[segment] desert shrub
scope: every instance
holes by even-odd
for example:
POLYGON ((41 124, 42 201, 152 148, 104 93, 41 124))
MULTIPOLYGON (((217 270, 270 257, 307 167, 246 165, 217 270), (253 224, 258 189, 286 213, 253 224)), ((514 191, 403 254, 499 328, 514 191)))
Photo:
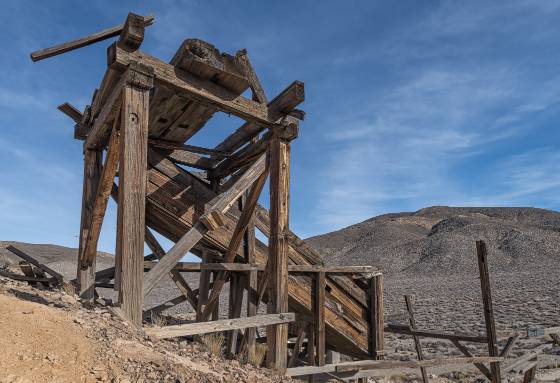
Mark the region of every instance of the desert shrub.
POLYGON ((213 354, 220 356, 222 352, 222 348, 224 344, 224 336, 220 333, 211 333, 200 336, 199 341, 205 346, 206 350, 213 354))
POLYGON ((267 350, 267 345, 263 343, 257 343, 254 347, 250 347, 247 352, 247 361, 253 365, 258 367, 261 366, 264 360, 267 350))

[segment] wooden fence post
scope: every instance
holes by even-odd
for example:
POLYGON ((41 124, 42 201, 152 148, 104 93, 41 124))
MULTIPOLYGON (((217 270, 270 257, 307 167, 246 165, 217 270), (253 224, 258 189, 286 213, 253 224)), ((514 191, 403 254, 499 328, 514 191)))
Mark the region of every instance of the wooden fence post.
POLYGON ((380 274, 370 278, 370 291, 369 295, 370 305, 370 327, 369 342, 370 354, 373 359, 383 359, 384 347, 384 313, 383 290, 383 275, 380 274))
MULTIPOLYGON (((409 316, 409 323, 412 330, 416 330, 416 324, 414 316, 414 311, 412 302, 409 295, 404 295, 405 303, 409 316)), ((418 360, 420 361, 424 359, 422 350, 420 340, 418 336, 414 336, 415 347, 417 352, 418 360)), ((423 382, 426 383, 428 382, 428 378, 425 366, 424 368, 422 365, 420 368, 423 382)))
POLYGON ((117 258, 119 265, 120 278, 118 278, 119 304, 125 316, 134 324, 141 325, 142 319, 143 291, 143 265, 145 218, 148 123, 149 103, 149 92, 153 83, 153 69, 137 64, 132 64, 123 76, 127 76, 127 82, 123 90, 123 96, 121 131, 117 226, 117 258))
MULTIPOLYGON (((499 352, 492 304, 490 279, 489 277, 487 257, 487 250, 485 242, 478 240, 476 244, 481 287, 484 309, 484 314, 488 344, 489 356, 495 357, 499 356, 499 352)), ((492 380, 493 383, 497 383, 501 382, 501 374, 499 362, 491 362, 490 365, 492 380)))
MULTIPOLYGON (((102 159, 103 157, 102 150, 96 149, 88 149, 84 147, 84 171, 83 188, 79 246, 77 268, 77 274, 78 294, 84 299, 93 299, 95 288, 96 256, 92 257, 93 261, 91 265, 86 267, 82 263, 83 258, 88 258, 88 254, 84 254, 85 246, 92 221, 92 211, 102 171, 102 159)), ((96 251, 96 249, 90 249, 90 251, 96 251)))

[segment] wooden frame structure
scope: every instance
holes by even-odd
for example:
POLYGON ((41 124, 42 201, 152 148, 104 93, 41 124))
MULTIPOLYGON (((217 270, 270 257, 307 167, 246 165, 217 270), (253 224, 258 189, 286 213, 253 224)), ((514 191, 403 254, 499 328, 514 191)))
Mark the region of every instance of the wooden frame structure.
POLYGON ((244 49, 233 55, 222 53, 209 43, 194 39, 184 40, 169 64, 139 50, 146 29, 155 19, 130 13, 125 23, 85 37, 31 54, 32 61, 37 61, 111 38, 118 38, 107 50, 107 70, 89 105, 81 112, 67 102, 58 108, 75 122, 74 137, 83 141, 84 177, 77 278, 78 291, 83 298, 93 299, 98 287, 113 287, 118 294, 118 313, 139 327, 148 313, 143 307, 144 297, 165 278, 173 279, 181 295, 152 309, 159 312, 184 301, 192 305, 197 314, 197 323, 150 331, 155 336, 181 336, 198 331, 228 331, 227 354, 231 356, 244 347, 254 347, 258 334, 255 327, 266 326, 267 365, 282 371, 287 368, 289 334, 298 335, 300 346, 291 355, 291 364, 298 363, 304 331, 294 333, 288 323, 296 321, 308 329, 308 360, 317 365, 324 365, 327 348, 357 358, 381 357, 383 349, 383 293, 382 276, 377 269, 365 266, 324 267, 320 256, 289 229, 290 145, 299 133, 299 123, 305 112, 295 108, 304 101, 304 84, 296 80, 269 102, 244 49), (96 272, 97 244, 110 195, 118 203, 115 268, 96 272), (236 116, 246 121, 214 148, 201 148, 187 143, 218 111, 236 116), (230 288, 228 320, 218 320, 220 293, 227 282, 230 288), (270 187, 270 211, 259 205, 258 199, 268 178, 270 187), (187 271, 200 271, 199 287, 194 290, 181 273, 187 271), (152 232, 156 232, 176 243, 166 253, 152 232), (180 261, 189 252, 200 257, 202 262, 195 266, 180 261), (267 316, 257 316, 259 302, 267 302, 267 316), (256 228, 268 238, 267 246, 254 237, 256 228), (244 296, 249 319, 239 321, 244 296), (144 242, 154 253, 144 257, 144 242), (249 88, 252 98, 242 96, 249 88))

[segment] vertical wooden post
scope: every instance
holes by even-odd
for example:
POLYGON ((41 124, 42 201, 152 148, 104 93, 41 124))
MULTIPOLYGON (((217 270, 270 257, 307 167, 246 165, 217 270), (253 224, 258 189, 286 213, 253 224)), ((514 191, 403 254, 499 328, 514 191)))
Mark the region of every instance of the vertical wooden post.
POLYGON ((384 347, 384 313, 383 290, 383 275, 381 274, 375 276, 370 279, 370 292, 369 296, 370 300, 370 332, 369 336, 370 350, 370 354, 373 359, 383 359, 384 347))
MULTIPOLYGON (((416 330, 416 324, 415 320, 414 315, 413 305, 409 295, 404 295, 405 304, 409 315, 409 322, 411 330, 416 330)), ((418 360, 420 361, 424 359, 422 350, 420 340, 418 336, 414 336, 415 347, 417 352, 418 360)), ((421 366, 420 369, 423 382, 426 383, 428 382, 427 372, 425 367, 421 366)))
POLYGON ((118 201, 117 228, 117 255, 119 262, 120 277, 118 280, 119 304, 125 316, 134 324, 141 325, 142 319, 143 291, 143 261, 145 226, 145 202, 146 194, 149 94, 153 81, 153 69, 142 65, 133 63, 125 73, 127 80, 123 90, 123 97, 121 129, 121 138, 118 201))
POLYGON ((313 304, 315 323, 315 328, 316 336, 315 334, 316 350, 317 366, 323 366, 325 363, 325 299, 326 279, 325 272, 317 272, 313 277, 314 281, 313 296, 313 304))
MULTIPOLYGON (((270 174, 270 225, 268 266, 270 279, 268 284, 269 298, 268 313, 282 313, 288 311, 288 240, 286 233, 289 227, 289 199, 290 177, 290 141, 280 138, 276 132, 269 143, 268 155, 270 174)), ((268 349, 267 358, 268 366, 282 372, 286 369, 287 357, 288 324, 279 324, 267 327, 267 343, 268 349)))
MULTIPOLYGON (((95 288, 96 256, 90 257, 93 260, 91 266, 85 268, 82 264, 82 259, 89 257, 84 252, 85 245, 92 222, 92 211, 102 171, 102 150, 92 149, 88 149, 84 147, 84 169, 83 188, 79 246, 77 268, 77 273, 78 295, 84 299, 93 299, 95 288)), ((88 251, 97 251, 93 248, 88 251)))
MULTIPOLYGON (((258 273, 255 269, 249 272, 248 279, 246 286, 247 290, 247 317, 255 316, 257 314, 258 306, 257 290, 258 286, 258 280, 257 282, 258 273)), ((254 214, 249 224, 248 225, 244 235, 244 240, 243 244, 244 254, 247 263, 251 264, 255 264, 255 231, 254 214)), ((246 339, 247 351, 254 349, 256 341, 256 328, 248 328, 246 331, 246 339)), ((246 194, 243 201, 246 201, 247 192, 246 194)))
MULTIPOLYGON (((196 320, 200 322, 201 315, 204 308, 207 303, 209 293, 210 275, 211 275, 209 270, 201 270, 199 277, 199 289, 197 311, 196 316, 196 320)), ((201 264, 205 264, 208 263, 209 257, 207 250, 202 250, 201 264)))
MULTIPOLYGON (((476 244, 481 287, 484 309, 484 314, 488 344, 489 356, 499 356, 499 351, 497 341, 497 337, 494 319, 491 294, 491 288, 488 268, 486 242, 478 240, 476 244)), ((493 383, 497 383, 501 382, 501 374, 499 362, 491 362, 490 366, 493 383)))
MULTIPOLYGON (((313 323, 308 323, 307 330, 307 345, 306 349, 307 357, 307 366, 314 366, 316 362, 315 351, 315 333, 316 335, 315 327, 313 323)), ((313 382, 315 377, 311 374, 308 379, 309 382, 313 382)))

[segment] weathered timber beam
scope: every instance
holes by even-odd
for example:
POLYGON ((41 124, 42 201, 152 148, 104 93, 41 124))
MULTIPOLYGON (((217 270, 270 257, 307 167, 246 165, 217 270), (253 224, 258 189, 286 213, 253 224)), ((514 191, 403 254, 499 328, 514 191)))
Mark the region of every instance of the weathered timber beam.
POLYGON ((119 133, 117 128, 118 118, 116 118, 111 135, 105 160, 95 198, 91 214, 92 215, 90 227, 85 243, 84 248, 83 255, 81 259, 81 267, 86 268, 92 264, 93 260, 97 253, 97 245, 99 238, 103 221, 107 207, 110 194, 118 166, 119 152, 120 144, 119 133))
POLYGON ((241 49, 236 54, 236 58, 239 60, 243 67, 245 76, 247 77, 252 93, 252 99, 260 103, 264 104, 268 103, 267 97, 260 81, 250 61, 246 49, 241 49))
POLYGON ((222 178, 230 174, 236 170, 248 165, 261 155, 267 149, 271 134, 265 134, 262 138, 237 152, 221 162, 213 169, 210 176, 213 178, 222 178))
POLYGON ((0 275, 14 280, 29 282, 34 283, 38 282, 45 283, 56 282, 56 278, 52 277, 53 278, 41 277, 36 277, 24 275, 17 274, 8 272, 2 269, 0 269, 0 275))
POLYGON ((153 319, 153 315, 160 315, 164 311, 186 301, 188 299, 182 294, 161 304, 148 309, 144 310, 143 315, 143 320, 147 321, 148 320, 153 319))
POLYGON ((54 277, 61 286, 64 281, 64 277, 60 274, 47 266, 37 261, 36 259, 15 247, 10 245, 5 248, 14 254, 19 257, 35 266, 42 270, 46 273, 54 277))
POLYGON ((515 344, 519 336, 517 333, 516 335, 509 337, 506 344, 499 354, 500 357, 507 357, 509 353, 515 344))
POLYGON ((82 120, 83 116, 83 114, 75 107, 69 103, 65 102, 57 107, 57 109, 72 119, 76 124, 80 124, 82 120))
MULTIPOLYGON (((191 305, 195 310, 198 305, 198 301, 196 296, 187 281, 183 277, 178 270, 172 270, 169 274, 171 278, 178 288, 183 294, 187 299, 191 305)), ((145 241, 153 252, 155 256, 159 259, 163 258, 165 254, 164 250, 147 226, 145 229, 145 241)), ((146 260, 143 265, 146 266, 146 260)))
MULTIPOLYGON (((404 295, 405 305, 409 315, 409 325, 412 330, 417 330, 416 322, 414 316, 414 310, 412 301, 409 295, 404 295)), ((418 360, 424 360, 424 358, 420 340, 417 336, 413 336, 418 360)), ((420 369, 423 383, 428 383, 428 378, 426 368, 422 366, 420 369)), ((471 354, 466 356, 472 356, 471 354)))
POLYGON ((197 146, 183 144, 175 142, 159 139, 152 138, 148 140, 149 144, 155 147, 175 150, 180 151, 185 151, 200 154, 211 155, 216 158, 224 158, 228 156, 228 153, 213 149, 210 149, 197 146))
POLYGON ((288 265, 288 271, 292 273, 321 273, 323 272, 329 274, 370 274, 374 273, 377 274, 381 274, 381 270, 379 268, 371 266, 338 266, 334 265, 332 266, 312 265, 288 265))
MULTIPOLYGON (((499 356, 499 351, 497 341, 496 327, 495 326, 491 293, 491 289, 487 258, 487 251, 485 241, 477 241, 476 244, 477 255, 479 270, 481 289, 483 300, 484 314, 486 329, 487 340, 488 344, 489 356, 499 356)), ((490 363, 490 367, 492 380, 493 383, 501 383, 501 373, 499 363, 490 363)))
MULTIPOLYGON (((75 50, 107 39, 121 35, 121 33, 125 28, 126 24, 120 24, 78 39, 33 52, 30 55, 32 61, 34 62, 75 50)), ((154 20, 154 16, 144 17, 144 26, 148 26, 152 24, 154 20)))
POLYGON ((273 324, 288 323, 295 321, 295 313, 281 313, 277 314, 261 315, 250 317, 231 319, 219 320, 208 322, 192 323, 180 325, 169 326, 158 328, 145 328, 145 332, 150 336, 162 339, 216 332, 253 327, 260 327, 273 324))
MULTIPOLYGON (((144 295, 148 294, 159 280, 167 273, 172 270, 175 265, 206 233, 208 229, 199 219, 193 226, 171 249, 164 257, 162 257, 154 268, 147 273, 144 280, 144 295)), ((207 204, 207 213, 214 211, 225 213, 255 180, 264 172, 266 160, 264 154, 232 187, 223 193, 217 196, 207 204)))
MULTIPOLYGON (((294 108, 305 100, 304 90, 304 83, 299 81, 295 81, 268 103, 268 109, 282 114, 288 114, 294 108)), ((235 151, 260 133, 265 128, 257 123, 249 122, 244 124, 228 137, 214 149, 229 152, 235 151)))
POLYGON ((125 68, 133 61, 137 61, 153 68, 156 82, 184 94, 188 97, 213 106, 226 113, 230 113, 248 121, 252 121, 265 126, 273 126, 284 114, 241 96, 209 80, 202 79, 191 73, 177 68, 143 52, 127 52, 121 48, 116 43, 110 47, 108 60, 111 68, 121 70, 125 68))
MULTIPOLYGON (((465 356, 469 357, 473 357, 474 355, 469 348, 458 341, 456 340, 452 340, 452 342, 465 356)), ((492 379, 490 371, 484 364, 480 363, 474 363, 474 365, 487 379, 491 381, 492 379)))
MULTIPOLYGON (((216 271, 248 272, 253 271, 264 271, 265 266, 260 264, 232 263, 210 263, 188 262, 179 262, 174 266, 173 270, 183 272, 199 272, 203 270, 216 271)), ((144 268, 148 270, 152 269, 158 262, 144 261, 144 268)))
POLYGON ((450 365, 455 365, 490 362, 500 362, 505 358, 495 357, 458 357, 456 358, 444 358, 416 361, 373 360, 364 360, 348 362, 344 362, 336 364, 327 364, 323 366, 307 366, 290 368, 286 370, 286 375, 290 377, 328 373, 353 371, 368 369, 376 370, 387 369, 417 369, 421 367, 434 367, 450 365))
POLYGON ((473 336, 470 335, 454 334, 433 331, 419 330, 413 330, 408 327, 410 326, 390 324, 385 327, 385 331, 388 332, 408 335, 422 337, 439 339, 443 339, 463 341, 479 343, 487 343, 488 339, 486 336, 475 335, 473 336))
POLYGON ((210 158, 201 156, 197 154, 185 151, 178 150, 161 149, 157 151, 168 158, 175 163, 178 164, 184 165, 198 169, 208 171, 213 169, 220 161, 210 158))

